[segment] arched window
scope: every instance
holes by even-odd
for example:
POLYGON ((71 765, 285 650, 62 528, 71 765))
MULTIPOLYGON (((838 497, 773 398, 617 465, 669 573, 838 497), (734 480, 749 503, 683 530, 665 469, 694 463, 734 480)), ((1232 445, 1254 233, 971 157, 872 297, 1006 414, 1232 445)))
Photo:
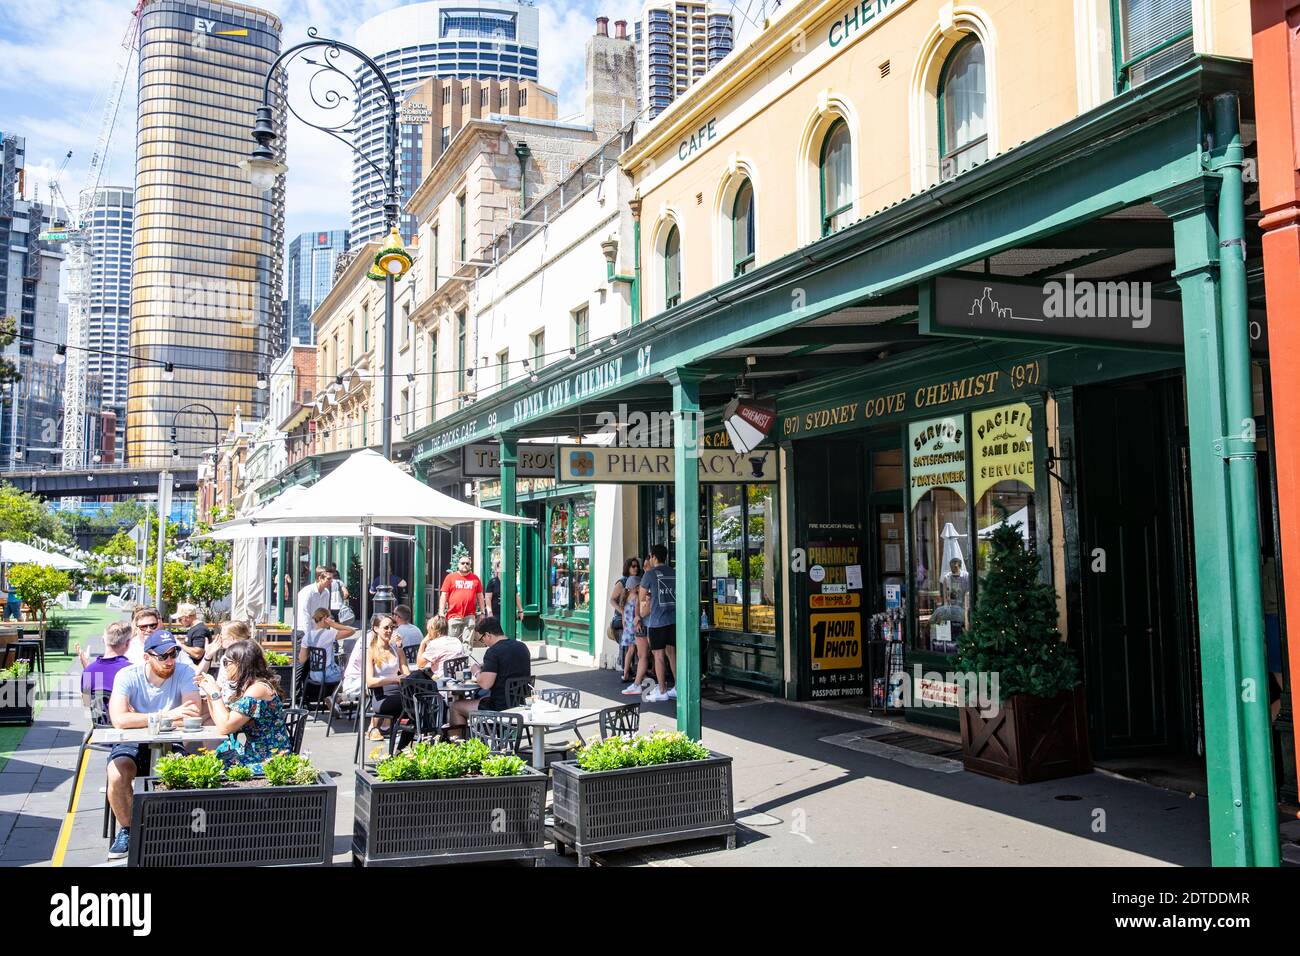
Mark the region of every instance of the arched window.
POLYGON ((945 64, 940 77, 938 89, 939 150, 941 158, 941 179, 947 179, 956 176, 988 158, 987 94, 984 48, 977 38, 969 36, 956 45, 945 64))
POLYGON ((740 276, 751 270, 755 262, 754 194, 751 181, 747 179, 740 186, 733 203, 731 220, 733 245, 733 276, 740 276))
POLYGON ((822 237, 831 234, 848 223, 851 215, 853 200, 853 180, 851 160, 851 145, 848 127, 843 119, 837 119, 829 129, 823 141, 820 160, 821 228, 822 237))
POLYGON ((681 271, 680 238, 678 229, 674 224, 669 230, 664 242, 664 254, 665 308, 672 308, 680 302, 681 296, 681 271))

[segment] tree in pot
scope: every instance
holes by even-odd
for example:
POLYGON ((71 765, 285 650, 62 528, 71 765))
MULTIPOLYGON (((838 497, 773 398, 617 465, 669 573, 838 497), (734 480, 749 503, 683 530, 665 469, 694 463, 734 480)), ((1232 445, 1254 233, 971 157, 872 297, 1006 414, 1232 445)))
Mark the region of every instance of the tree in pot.
POLYGON ((1053 585, 1039 581, 1040 560, 1035 550, 1025 546, 1019 522, 1010 525, 1004 518, 989 536, 988 572, 981 582, 971 627, 958 639, 957 669, 978 678, 978 685, 994 689, 991 699, 960 709, 965 769, 1019 783, 1051 779, 1090 770, 1084 703, 1077 662, 1058 631, 1056 594, 1053 585))
POLYGON ((60 594, 70 589, 72 584, 70 576, 66 573, 53 568, 32 563, 15 565, 9 570, 8 581, 23 603, 27 605, 37 620, 44 622, 48 608, 60 594))

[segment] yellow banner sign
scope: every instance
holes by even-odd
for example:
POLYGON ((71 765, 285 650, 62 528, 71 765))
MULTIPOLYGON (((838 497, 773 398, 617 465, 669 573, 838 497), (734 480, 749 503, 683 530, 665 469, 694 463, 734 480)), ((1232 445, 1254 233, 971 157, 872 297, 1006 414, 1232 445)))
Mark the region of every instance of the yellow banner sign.
POLYGON ((1032 444, 1032 413, 1029 405, 1023 402, 971 413, 974 474, 974 501, 979 502, 986 491, 1002 481, 1018 481, 1028 486, 1032 491, 1035 487, 1034 464, 1034 452, 1032 444))
POLYGON ((822 670, 861 668, 862 662, 861 614, 851 613, 810 613, 810 634, 812 649, 811 664, 813 671, 822 670))

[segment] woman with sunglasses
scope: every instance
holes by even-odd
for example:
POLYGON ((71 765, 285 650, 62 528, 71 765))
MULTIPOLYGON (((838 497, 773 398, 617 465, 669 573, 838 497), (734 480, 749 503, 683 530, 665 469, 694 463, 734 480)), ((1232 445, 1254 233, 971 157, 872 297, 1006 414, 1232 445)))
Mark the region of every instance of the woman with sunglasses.
MULTIPOLYGON (((386 614, 373 614, 364 654, 365 687, 375 698, 368 737, 373 740, 382 740, 392 718, 398 716, 402 709, 401 697, 398 691, 401 679, 410 673, 403 651, 401 636, 396 632, 397 620, 386 614)), ((355 647, 344 676, 343 694, 351 697, 360 696, 362 679, 361 655, 355 647)))
POLYGON ((260 646, 253 640, 240 640, 227 647, 220 661, 220 669, 225 681, 233 688, 229 705, 224 701, 220 684, 212 674, 206 672, 197 679, 200 690, 208 699, 216 732, 229 736, 215 751, 226 766, 243 765, 260 774, 263 761, 277 753, 290 752, 292 743, 288 735, 278 681, 267 662, 260 646), (236 736, 242 733, 244 739, 241 743, 236 736))
POLYGON ((224 670, 219 664, 230 647, 239 642, 252 640, 252 629, 247 623, 240 621, 229 621, 221 624, 217 639, 208 643, 203 656, 196 670, 200 676, 212 672, 224 695, 224 700, 228 703, 232 700, 233 686, 226 680, 224 670))
POLYGON ((632 649, 635 645, 635 628, 630 626, 629 599, 634 594, 639 583, 641 572, 641 564, 639 559, 634 556, 625 560, 622 576, 615 581, 609 603, 613 611, 610 627, 610 638, 620 645, 620 664, 623 670, 623 681, 630 681, 634 658, 632 649))

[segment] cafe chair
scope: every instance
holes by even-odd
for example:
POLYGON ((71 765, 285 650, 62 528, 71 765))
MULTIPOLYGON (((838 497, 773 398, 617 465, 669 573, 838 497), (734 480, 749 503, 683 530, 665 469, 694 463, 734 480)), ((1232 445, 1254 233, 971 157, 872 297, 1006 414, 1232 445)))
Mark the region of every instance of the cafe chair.
POLYGON ((291 753, 297 756, 300 752, 305 734, 308 714, 307 709, 300 707, 292 707, 285 710, 285 720, 286 730, 291 743, 291 753))
POLYGON ((504 688, 506 703, 506 709, 523 706, 527 697, 532 696, 534 692, 534 684, 531 678, 514 677, 507 680, 504 688))
POLYGON ((343 684, 341 680, 329 697, 326 736, 330 736, 335 717, 348 717, 344 712, 349 711, 354 717, 359 710, 359 700, 357 695, 344 693, 343 684))
POLYGON ((470 666, 470 658, 466 656, 459 656, 448 660, 443 663, 442 670, 442 676, 449 678, 453 678, 458 676, 460 672, 470 666))
POLYGON ((419 649, 419 644, 413 644, 411 645, 404 645, 403 652, 406 662, 410 667, 416 664, 416 656, 419 649))
POLYGON ((630 737, 639 731, 640 709, 639 702, 625 705, 610 707, 602 709, 599 714, 600 736, 602 740, 615 736, 630 737))
POLYGON ((446 703, 435 682, 421 677, 403 679, 400 688, 403 705, 403 712, 395 727, 395 732, 390 735, 390 754, 396 749, 402 749, 414 740, 433 739, 440 735, 446 716, 446 703))
MULTIPOLYGON (((580 693, 577 689, 563 688, 544 688, 536 692, 536 696, 540 699, 561 708, 575 709, 581 706, 580 701, 580 693)), ((565 754, 581 746, 585 746, 586 742, 578 728, 573 728, 576 739, 557 741, 547 740, 546 751, 548 755, 557 754, 565 754)))
POLYGON ((330 695, 328 692, 329 684, 323 681, 318 682, 311 679, 310 675, 314 673, 320 674, 323 678, 327 670, 328 652, 325 648, 308 647, 308 663, 299 678, 299 701, 295 702, 318 715, 329 702, 330 695))
POLYGON ((482 740, 493 753, 517 754, 520 748, 524 729, 522 717, 518 714, 479 710, 468 714, 468 732, 471 739, 482 740))
POLYGON ((29 663, 31 671, 39 674, 42 699, 46 696, 47 691, 43 640, 35 638, 20 638, 11 645, 14 648, 12 662, 25 661, 29 663))

